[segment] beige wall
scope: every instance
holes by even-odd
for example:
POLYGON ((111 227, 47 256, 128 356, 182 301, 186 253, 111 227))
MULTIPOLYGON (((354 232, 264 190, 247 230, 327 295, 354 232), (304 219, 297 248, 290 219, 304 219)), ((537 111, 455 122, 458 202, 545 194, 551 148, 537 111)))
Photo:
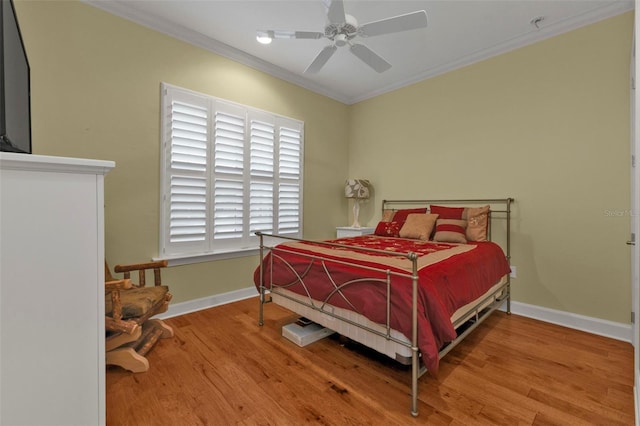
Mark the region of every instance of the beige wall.
MULTIPOLYGON (((516 197, 512 263, 519 268, 513 291, 517 301, 624 323, 628 322, 630 307, 629 251, 625 244, 629 230, 629 99, 628 86, 632 25, 631 13, 556 37, 349 107, 78 2, 64 1, 17 1, 16 5, 32 69, 33 153, 116 160, 117 168, 106 178, 106 251, 111 264, 146 260, 158 254, 159 186, 159 84, 163 81, 305 121, 305 238, 324 238, 333 235, 335 226, 350 223, 350 210, 340 194, 345 176, 370 178, 375 187, 375 198, 361 209, 361 222, 374 225, 379 218, 379 202, 384 198, 461 197, 516 197)), ((170 268, 164 275, 177 303, 250 286, 255 257, 170 268)))
MULTIPOLYGON (((33 149, 35 154, 83 157, 114 160, 118 166, 105 178, 106 254, 110 264, 145 261, 158 255, 159 199, 160 82, 165 82, 305 121, 304 236, 310 238, 326 238, 334 235, 336 226, 342 223, 347 211, 339 196, 347 171, 347 106, 198 48, 186 44, 77 1, 17 1, 16 7, 31 66, 33 149)), ((252 286, 252 270, 257 266, 257 256, 170 268, 163 273, 164 280, 170 284, 175 303, 252 286)))
POLYGON ((633 12, 617 17, 523 48, 355 105, 350 110, 349 175, 369 178, 376 188, 376 199, 360 211, 363 220, 371 224, 377 223, 381 199, 418 198, 514 197, 516 201, 513 234, 512 264, 516 266, 518 277, 513 282, 513 294, 516 301, 623 323, 630 322, 630 253, 625 241, 629 238, 630 178, 629 68, 633 25, 633 12))

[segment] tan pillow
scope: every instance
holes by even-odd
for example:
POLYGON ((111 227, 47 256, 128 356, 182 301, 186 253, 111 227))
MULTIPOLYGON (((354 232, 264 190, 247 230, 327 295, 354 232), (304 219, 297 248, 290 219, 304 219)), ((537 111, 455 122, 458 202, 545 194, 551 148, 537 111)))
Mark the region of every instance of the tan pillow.
POLYGON ((461 243, 467 243, 465 230, 467 226, 467 220, 447 219, 438 219, 436 225, 436 232, 434 237, 434 241, 442 242, 461 243))
POLYGON ((407 219, 401 229, 400 228, 399 236, 403 238, 410 238, 424 240, 429 240, 438 216, 437 214, 426 214, 412 213, 407 216, 407 219))
POLYGON ((488 221, 490 206, 488 205, 478 208, 467 208, 465 212, 467 220, 466 237, 467 241, 487 241, 488 227, 488 221))
POLYGON ((391 222, 395 213, 395 210, 389 209, 384 209, 383 212, 381 220, 383 222, 391 222))

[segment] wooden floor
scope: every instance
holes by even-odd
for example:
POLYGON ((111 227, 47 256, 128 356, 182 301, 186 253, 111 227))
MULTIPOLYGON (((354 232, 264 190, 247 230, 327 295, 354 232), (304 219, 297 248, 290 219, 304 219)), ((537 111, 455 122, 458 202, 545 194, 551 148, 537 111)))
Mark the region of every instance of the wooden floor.
POLYGON ((423 376, 420 380, 419 417, 410 416, 410 369, 353 344, 342 345, 339 338, 327 338, 302 349, 281 337, 281 327, 297 317, 274 303, 265 307, 265 326, 257 327, 258 299, 250 299, 170 319, 166 322, 174 327, 175 338, 160 341, 148 356, 151 367, 147 373, 132 374, 117 367, 107 367, 107 425, 300 425, 304 423, 328 425, 404 425, 408 424, 455 425, 491 424, 506 425, 632 425, 634 421, 633 384, 633 348, 629 344, 497 311, 469 337, 443 359, 438 377, 423 376))

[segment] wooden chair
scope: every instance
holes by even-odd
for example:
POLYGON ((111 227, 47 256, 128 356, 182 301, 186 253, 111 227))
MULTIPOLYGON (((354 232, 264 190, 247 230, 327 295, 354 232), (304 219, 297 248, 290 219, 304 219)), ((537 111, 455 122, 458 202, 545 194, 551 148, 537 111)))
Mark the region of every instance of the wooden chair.
POLYGON ((167 266, 167 261, 163 261, 126 265, 115 265, 114 272, 124 274, 124 279, 114 279, 105 260, 105 295, 106 365, 118 365, 127 370, 134 372, 144 372, 148 370, 149 364, 145 356, 160 338, 168 338, 173 336, 173 330, 158 319, 151 319, 154 315, 164 312, 168 309, 168 304, 172 297, 167 286, 161 284, 160 269, 167 266), (154 270, 154 287, 146 287, 146 270, 154 270), (139 271, 138 285, 132 284, 130 277, 131 271, 139 271))

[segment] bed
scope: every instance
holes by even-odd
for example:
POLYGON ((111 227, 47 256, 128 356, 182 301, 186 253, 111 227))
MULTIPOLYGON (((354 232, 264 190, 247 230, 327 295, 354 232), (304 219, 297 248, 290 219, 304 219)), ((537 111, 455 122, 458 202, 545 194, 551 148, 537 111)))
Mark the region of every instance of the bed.
POLYGON ((312 241, 259 233, 261 261, 254 274, 254 281, 260 293, 259 325, 263 325, 264 305, 270 302, 283 306, 308 319, 412 367, 411 414, 417 417, 418 379, 427 371, 437 374, 440 359, 470 333, 493 311, 506 302, 506 311, 510 313, 510 290, 511 198, 499 199, 451 200, 384 200, 382 206, 382 218, 374 234, 320 241, 312 241))

